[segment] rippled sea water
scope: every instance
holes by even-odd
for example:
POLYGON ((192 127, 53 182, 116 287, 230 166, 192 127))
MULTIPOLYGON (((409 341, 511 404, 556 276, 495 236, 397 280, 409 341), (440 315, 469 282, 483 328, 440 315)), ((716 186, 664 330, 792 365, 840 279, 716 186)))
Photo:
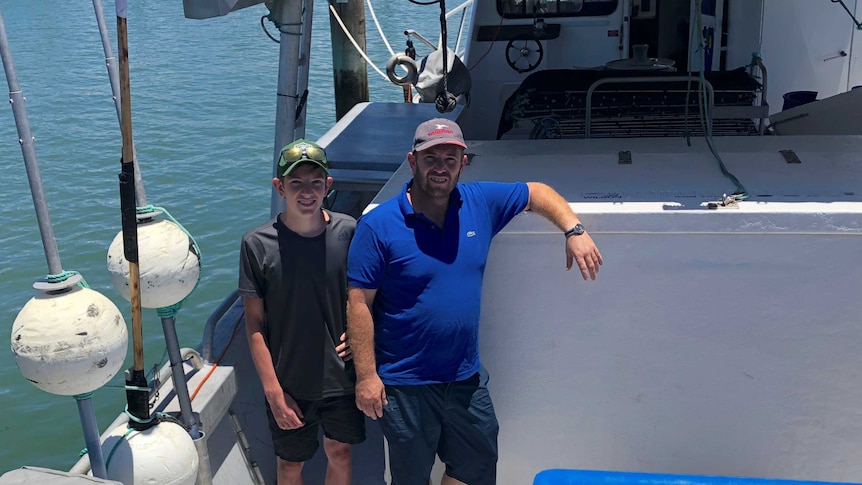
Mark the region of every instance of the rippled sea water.
MULTIPOLYGON (((277 76, 278 46, 261 31, 260 18, 268 12, 261 4, 224 17, 200 21, 184 19, 181 0, 131 0, 128 19, 134 140, 149 203, 167 208, 196 239, 202 251, 202 279, 176 319, 181 346, 196 347, 209 312, 236 286, 238 243, 243 232, 268 217, 277 76)), ((117 178, 122 142, 92 3, 84 0, 4 0, 0 5, 20 86, 24 94, 51 218, 64 270, 80 271, 92 288, 113 300, 131 326, 129 304, 113 290, 106 269, 106 249, 120 228, 117 178)), ((0 473, 25 465, 69 469, 84 446, 74 399, 43 393, 21 377, 10 351, 0 353, 0 473)), ((0 117, 0 317, 7 339, 17 313, 35 293, 31 285, 48 272, 11 109, 5 104, 0 117)), ((317 139, 335 122, 327 2, 316 0, 307 130, 307 138, 317 139)), ((438 6, 420 7, 403 0, 379 0, 373 4, 385 34, 396 50, 404 50, 404 30, 411 27, 433 40, 438 36, 438 6)), ((93 396, 99 426, 106 427, 122 409, 125 401, 120 375, 93 396)), ((165 358, 160 321, 154 310, 144 310, 145 357, 148 368, 165 358)), ((371 101, 399 101, 402 91, 369 69, 371 101)), ((368 52, 375 64, 382 68, 389 56, 368 14, 368 52)), ((116 56, 116 19, 113 1, 102 2, 116 56)), ((458 31, 455 19, 448 30, 458 31)))

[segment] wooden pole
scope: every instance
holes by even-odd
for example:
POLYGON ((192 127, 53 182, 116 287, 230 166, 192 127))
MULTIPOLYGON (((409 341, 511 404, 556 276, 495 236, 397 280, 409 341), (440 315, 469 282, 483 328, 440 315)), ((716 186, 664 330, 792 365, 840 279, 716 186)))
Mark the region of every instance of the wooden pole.
POLYGON ((126 14, 126 1, 118 0, 116 4, 119 63, 122 148, 121 171, 119 175, 120 187, 120 196, 124 253, 129 265, 129 278, 132 321, 133 355, 133 368, 126 374, 128 411, 131 415, 129 425, 136 429, 146 429, 153 424, 149 418, 149 393, 144 368, 140 275, 138 252, 136 205, 135 195, 134 156, 132 130, 128 36, 126 14))
MULTIPOLYGON (((336 118, 340 119, 357 103, 368 101, 369 97, 367 66, 333 16, 330 14, 330 26, 332 50, 334 84, 336 112, 336 118)), ((366 50, 365 19, 364 3, 360 0, 350 0, 346 2, 330 2, 341 18, 347 29, 362 49, 366 50)))
MULTIPOLYGON (((113 54, 104 16, 101 0, 92 0, 105 56, 106 66, 115 103, 118 120, 122 124, 122 111, 120 105, 121 99, 117 61, 113 54)), ((148 205, 143 183, 139 168, 139 164, 136 157, 134 146, 132 146, 133 160, 135 171, 135 186, 136 206, 141 207, 148 205)))

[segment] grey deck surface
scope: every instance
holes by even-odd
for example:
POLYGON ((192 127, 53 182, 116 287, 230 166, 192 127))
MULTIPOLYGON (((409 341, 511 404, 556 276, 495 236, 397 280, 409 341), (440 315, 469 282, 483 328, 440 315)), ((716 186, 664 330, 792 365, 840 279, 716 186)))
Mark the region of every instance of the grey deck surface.
POLYGON ((459 110, 445 114, 439 114, 433 104, 393 103, 370 103, 359 103, 317 141, 326 150, 328 159, 332 168, 340 170, 369 170, 394 172, 405 159, 407 152, 411 149, 413 135, 416 127, 422 122, 429 119, 439 117, 455 119, 459 110))

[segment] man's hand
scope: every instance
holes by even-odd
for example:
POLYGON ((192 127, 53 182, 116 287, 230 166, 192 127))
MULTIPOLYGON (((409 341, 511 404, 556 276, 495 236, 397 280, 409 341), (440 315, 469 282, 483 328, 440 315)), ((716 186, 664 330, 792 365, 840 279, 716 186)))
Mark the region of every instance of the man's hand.
POLYGON ((388 403, 386 397, 384 384, 376 373, 373 376, 357 381, 355 388, 356 396, 356 404, 359 409, 369 417, 375 420, 383 415, 383 405, 388 403))
POLYGON ((566 269, 570 271, 575 261, 580 270, 584 280, 590 279, 595 280, 600 267, 603 263, 603 259, 598 249, 588 233, 584 233, 580 235, 573 235, 566 238, 566 269))
POLYGON ((287 430, 296 429, 305 425, 302 421, 303 415, 297 403, 290 395, 282 391, 272 393, 272 395, 267 394, 267 399, 276 422, 281 429, 287 430))
POLYGON ((345 361, 349 361, 353 358, 352 351, 346 332, 340 336, 341 345, 340 343, 336 348, 338 355, 341 358, 345 361))

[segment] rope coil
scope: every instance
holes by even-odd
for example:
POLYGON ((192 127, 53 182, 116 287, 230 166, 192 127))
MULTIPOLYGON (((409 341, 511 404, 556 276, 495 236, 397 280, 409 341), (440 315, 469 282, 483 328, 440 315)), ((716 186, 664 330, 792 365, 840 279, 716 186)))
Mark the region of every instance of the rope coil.
MULTIPOLYGON (((53 274, 49 274, 45 277, 47 282, 52 283, 61 283, 67 280, 71 277, 75 275, 80 275, 80 273, 76 271, 62 271, 61 273, 53 274)), ((90 288, 89 284, 86 281, 82 276, 78 286, 84 288, 90 288)))

